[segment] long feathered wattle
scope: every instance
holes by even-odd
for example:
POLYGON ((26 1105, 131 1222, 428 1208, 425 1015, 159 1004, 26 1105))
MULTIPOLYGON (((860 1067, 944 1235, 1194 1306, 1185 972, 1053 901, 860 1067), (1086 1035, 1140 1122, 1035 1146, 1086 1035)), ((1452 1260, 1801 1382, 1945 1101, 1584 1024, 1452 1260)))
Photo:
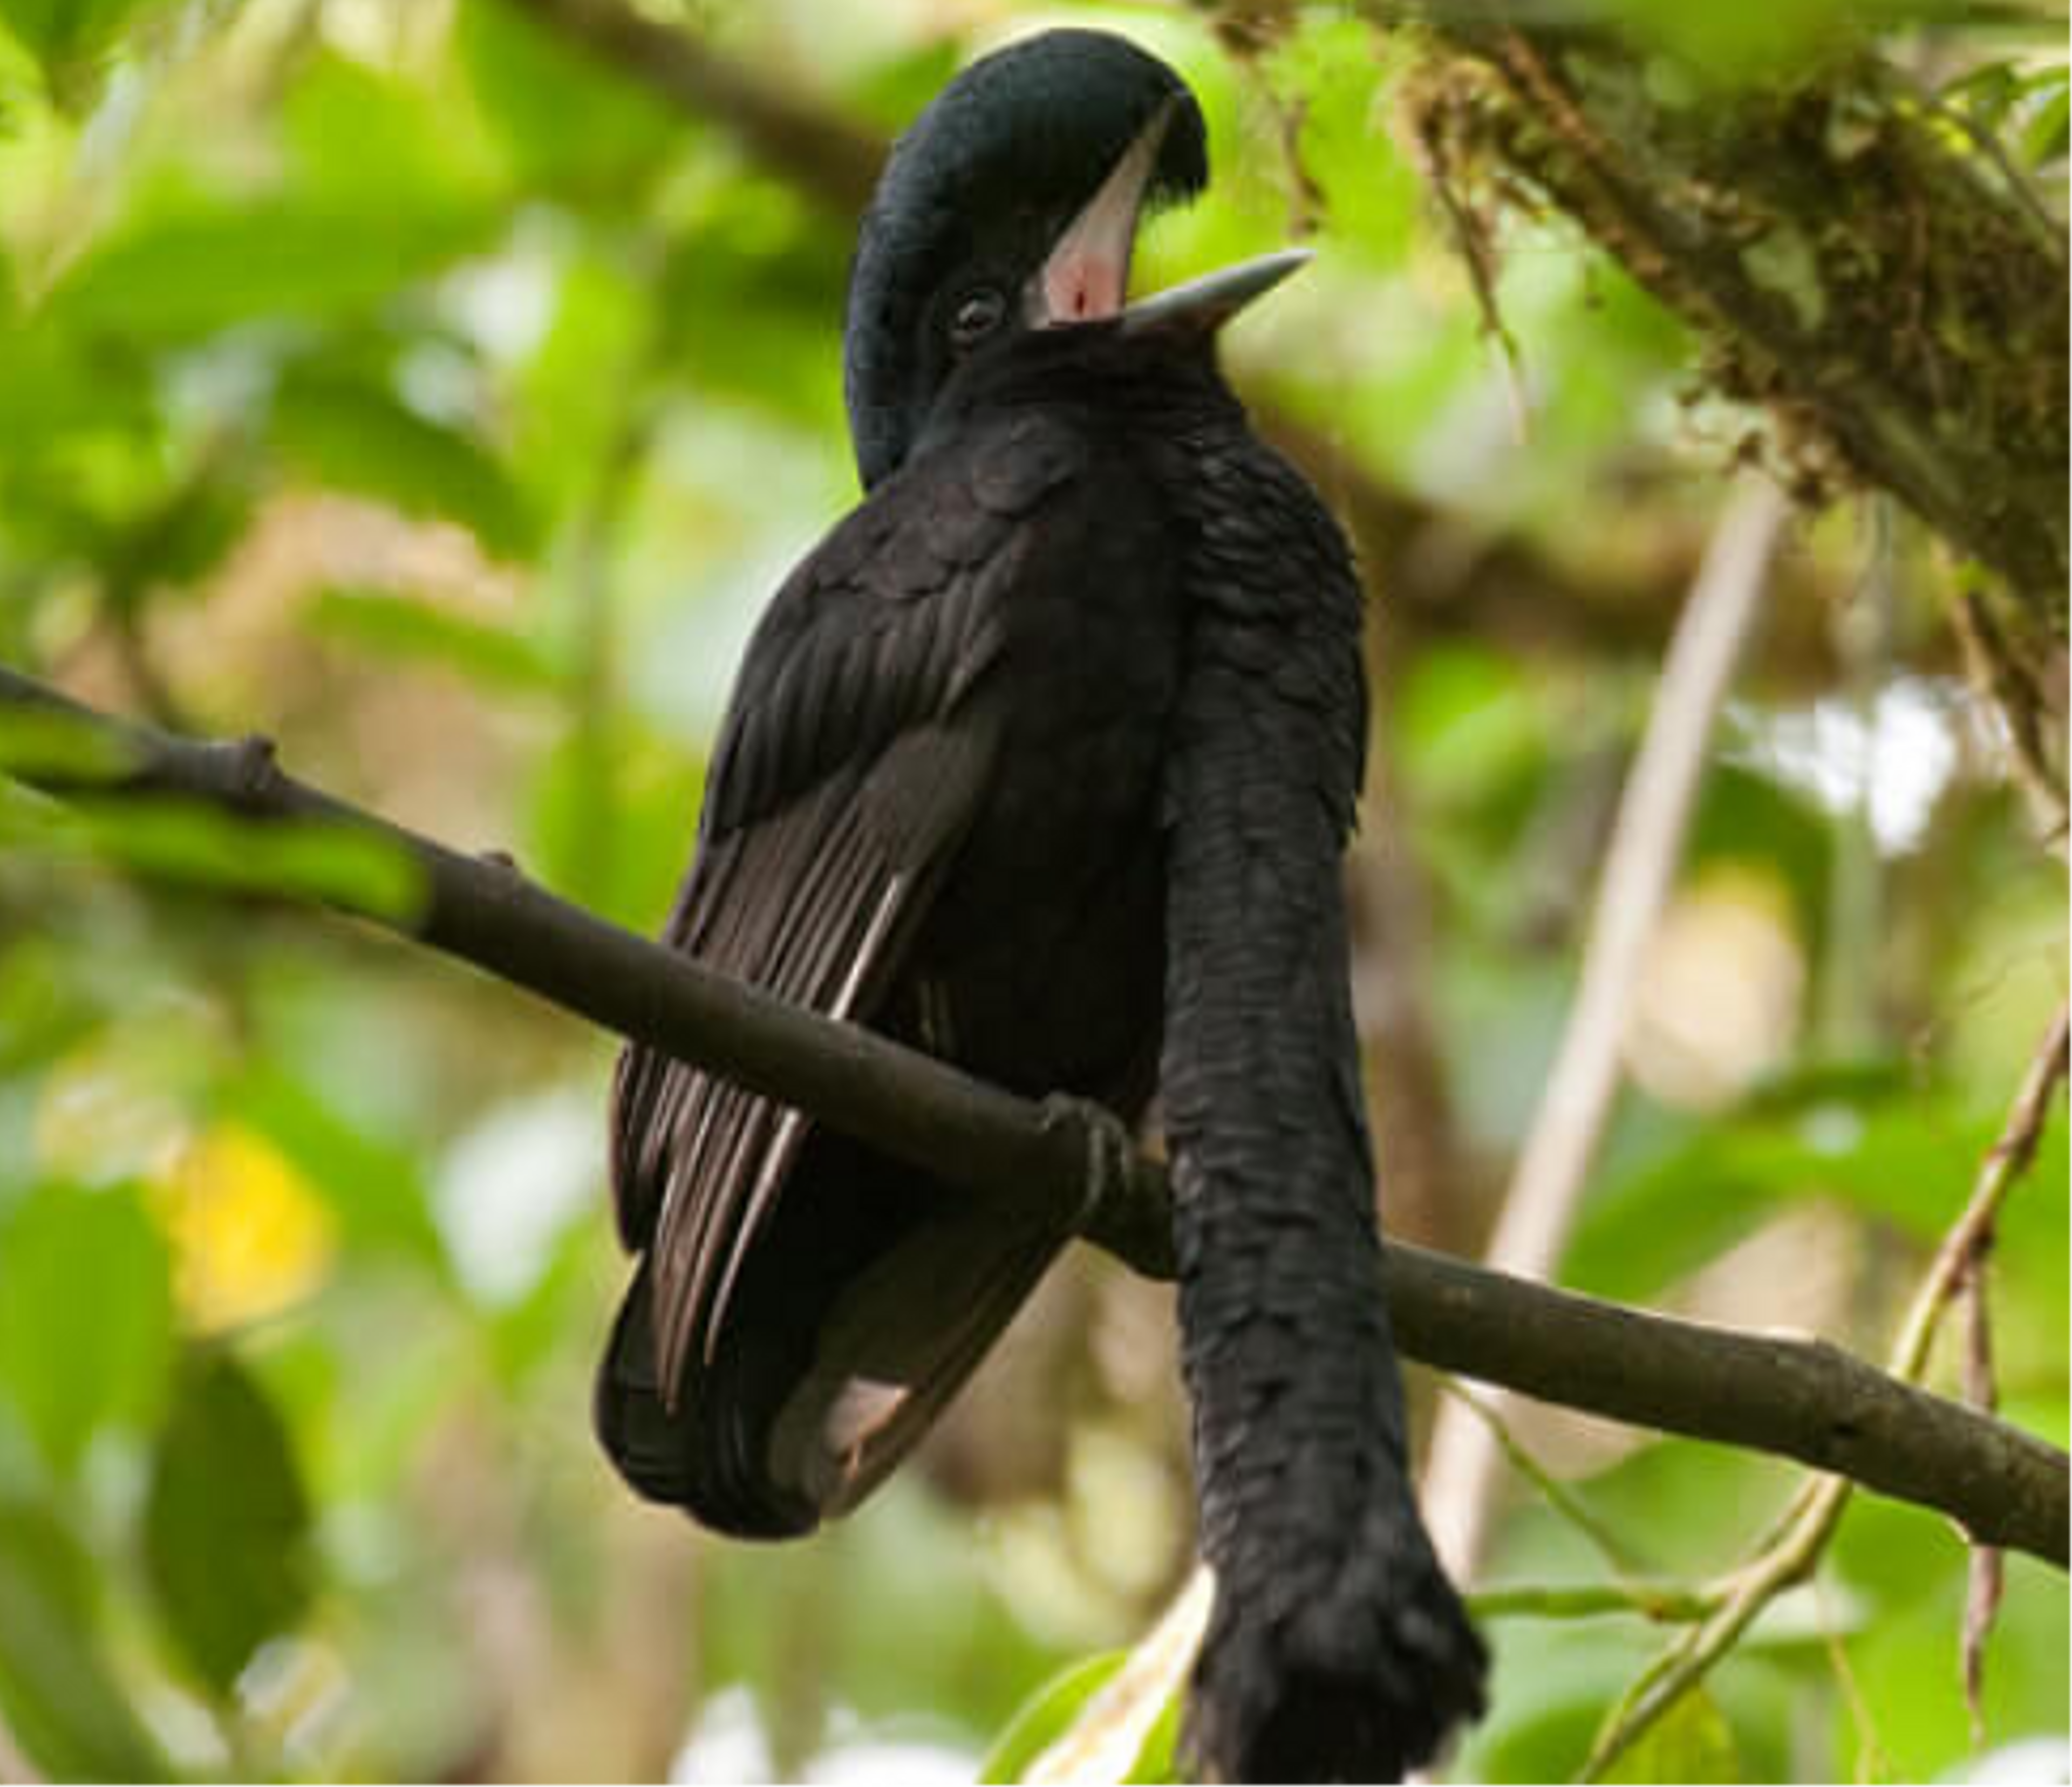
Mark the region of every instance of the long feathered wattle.
POLYGON ((1395 1779, 1430 1758, 1454 1727, 1480 1710, 1485 1653, 1430 1547, 1411 1489, 1399 1374, 1381 1293, 1371 1167, 1350 992, 1340 863, 1360 779, 1366 716, 1357 586, 1342 541, 1304 484, 1247 435, 1202 454, 1201 547, 1189 569, 1191 630, 1167 782, 1169 963, 1161 1082, 1174 1161, 1183 1355, 1193 1412, 1202 1547, 1216 1579, 1216 1602, 1190 1704, 1189 1748, 1212 1777, 1248 1782, 1395 1779))

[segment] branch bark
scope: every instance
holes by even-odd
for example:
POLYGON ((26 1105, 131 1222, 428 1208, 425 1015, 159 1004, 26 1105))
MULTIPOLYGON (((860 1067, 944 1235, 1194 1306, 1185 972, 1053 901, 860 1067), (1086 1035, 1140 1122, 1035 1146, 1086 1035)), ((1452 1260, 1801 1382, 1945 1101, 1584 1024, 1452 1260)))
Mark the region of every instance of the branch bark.
MULTIPOLYGON (((264 740, 220 744, 184 739, 97 713, 30 677, 0 668, 0 711, 51 719, 101 747, 95 766, 14 763, 18 779, 66 799, 132 795, 182 797, 259 824, 314 823, 383 840, 417 868, 422 896, 407 913, 332 903, 610 1030, 698 1062, 985 1196, 1049 1201, 1062 1211, 1084 1213, 1081 1233, 1149 1276, 1172 1276, 1165 1177, 1155 1164, 1137 1160, 1122 1194, 1088 1210, 1091 1135, 1075 1107, 1034 1106, 864 1030, 798 1010, 552 897, 500 858, 468 857, 368 814, 286 775, 264 740)), ((2072 1470, 2064 1453, 1992 1416, 1905 1385, 1822 1341, 1737 1333, 1581 1297, 1403 1246, 1390 1247, 1386 1264, 1392 1319, 1404 1351, 1427 1363, 1615 1419, 1787 1456, 1951 1516, 1976 1541, 2024 1551, 2065 1567, 2072 1518, 2072 1470)))

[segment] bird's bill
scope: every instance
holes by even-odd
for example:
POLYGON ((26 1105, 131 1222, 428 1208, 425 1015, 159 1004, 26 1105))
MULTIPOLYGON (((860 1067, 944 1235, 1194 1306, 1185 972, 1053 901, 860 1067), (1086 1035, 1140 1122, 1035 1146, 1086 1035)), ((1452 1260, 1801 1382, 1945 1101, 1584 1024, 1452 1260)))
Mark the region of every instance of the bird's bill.
POLYGON ((1178 100, 1164 104, 1119 158, 1099 190, 1061 236, 1030 286, 1028 306, 1034 327, 1047 327, 1120 319, 1125 336, 1158 333, 1212 333, 1250 303, 1304 265, 1312 257, 1307 249, 1284 250, 1222 269, 1132 305, 1127 302, 1131 260, 1145 200, 1178 100))
POLYGON ((1121 314, 1120 331, 1125 338, 1160 333, 1208 335, 1214 332, 1248 306, 1308 264, 1314 257, 1310 250, 1297 249, 1279 251, 1219 269, 1129 306, 1121 314))
POLYGON ((1118 160, 1096 194, 1061 235, 1031 285, 1031 319, 1036 327, 1052 327, 1111 319, 1121 314, 1126 300, 1131 259, 1142 207, 1178 100, 1164 103, 1118 160))

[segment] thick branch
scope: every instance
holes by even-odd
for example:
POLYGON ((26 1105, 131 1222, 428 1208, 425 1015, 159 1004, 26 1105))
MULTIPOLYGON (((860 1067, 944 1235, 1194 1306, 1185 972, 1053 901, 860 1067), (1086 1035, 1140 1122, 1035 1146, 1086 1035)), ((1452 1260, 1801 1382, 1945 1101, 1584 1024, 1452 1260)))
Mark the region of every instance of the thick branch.
POLYGON ((1999 571, 2033 621, 2062 638, 2068 565, 2066 252, 2062 234, 1986 156, 1873 54, 1835 56, 1824 68, 1736 92, 1601 33, 1498 23, 1497 9, 1445 7, 1436 11, 1437 38, 1464 57, 1445 64, 1424 102, 1453 140, 1456 166, 1494 165, 1530 181, 1702 333, 1722 389, 1769 405, 1789 447, 1815 450, 1898 496, 1960 552, 1999 571))
MULTIPOLYGON (((1049 1201, 1068 1212, 1083 1207, 1089 1148, 1081 1126, 862 1030, 793 1009, 553 898, 497 859, 466 857, 364 812, 283 774, 263 741, 225 744, 189 742, 100 714, 30 678, 0 668, 0 710, 59 717, 115 750, 119 766, 18 770, 24 781, 66 796, 114 794, 179 795, 259 823, 315 821, 385 840, 417 866, 424 896, 408 916, 335 903, 610 1029, 725 1074, 981 1195, 1049 1201)), ((1580 1297, 1412 1248, 1392 1247, 1388 1263, 1392 1315, 1405 1351, 1428 1363, 1616 1419, 1790 1456, 1951 1516, 1975 1538, 2066 1564, 2072 1487, 2063 1453, 1994 1418, 1903 1385, 1824 1343, 1740 1334, 1580 1297)), ((1124 1208, 1096 1210, 1084 1232, 1150 1276, 1171 1276, 1162 1174, 1141 1162, 1124 1208)))
POLYGON ((872 192, 887 146, 869 129, 784 91, 680 31, 612 0, 507 0, 515 10, 530 15, 639 83, 668 105, 709 120, 753 145, 758 157, 800 187, 842 212, 860 212, 872 192))

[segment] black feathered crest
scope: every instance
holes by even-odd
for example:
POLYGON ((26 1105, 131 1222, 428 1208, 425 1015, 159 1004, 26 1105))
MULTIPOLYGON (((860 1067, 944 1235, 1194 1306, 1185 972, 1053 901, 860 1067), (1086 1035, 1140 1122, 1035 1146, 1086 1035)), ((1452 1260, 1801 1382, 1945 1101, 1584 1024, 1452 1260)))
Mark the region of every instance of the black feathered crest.
POLYGON ((1178 99, 1147 198, 1150 204, 1186 201, 1207 184, 1205 126, 1192 94, 1170 67, 1119 35, 1085 29, 1056 29, 1011 45, 974 63, 942 91, 898 141, 861 227, 849 290, 845 361, 845 394, 860 474, 870 489, 902 463, 933 393, 918 351, 918 329, 932 296, 971 253, 972 220, 1035 208, 1041 226, 1030 232, 1028 273, 1163 104, 1178 99))

